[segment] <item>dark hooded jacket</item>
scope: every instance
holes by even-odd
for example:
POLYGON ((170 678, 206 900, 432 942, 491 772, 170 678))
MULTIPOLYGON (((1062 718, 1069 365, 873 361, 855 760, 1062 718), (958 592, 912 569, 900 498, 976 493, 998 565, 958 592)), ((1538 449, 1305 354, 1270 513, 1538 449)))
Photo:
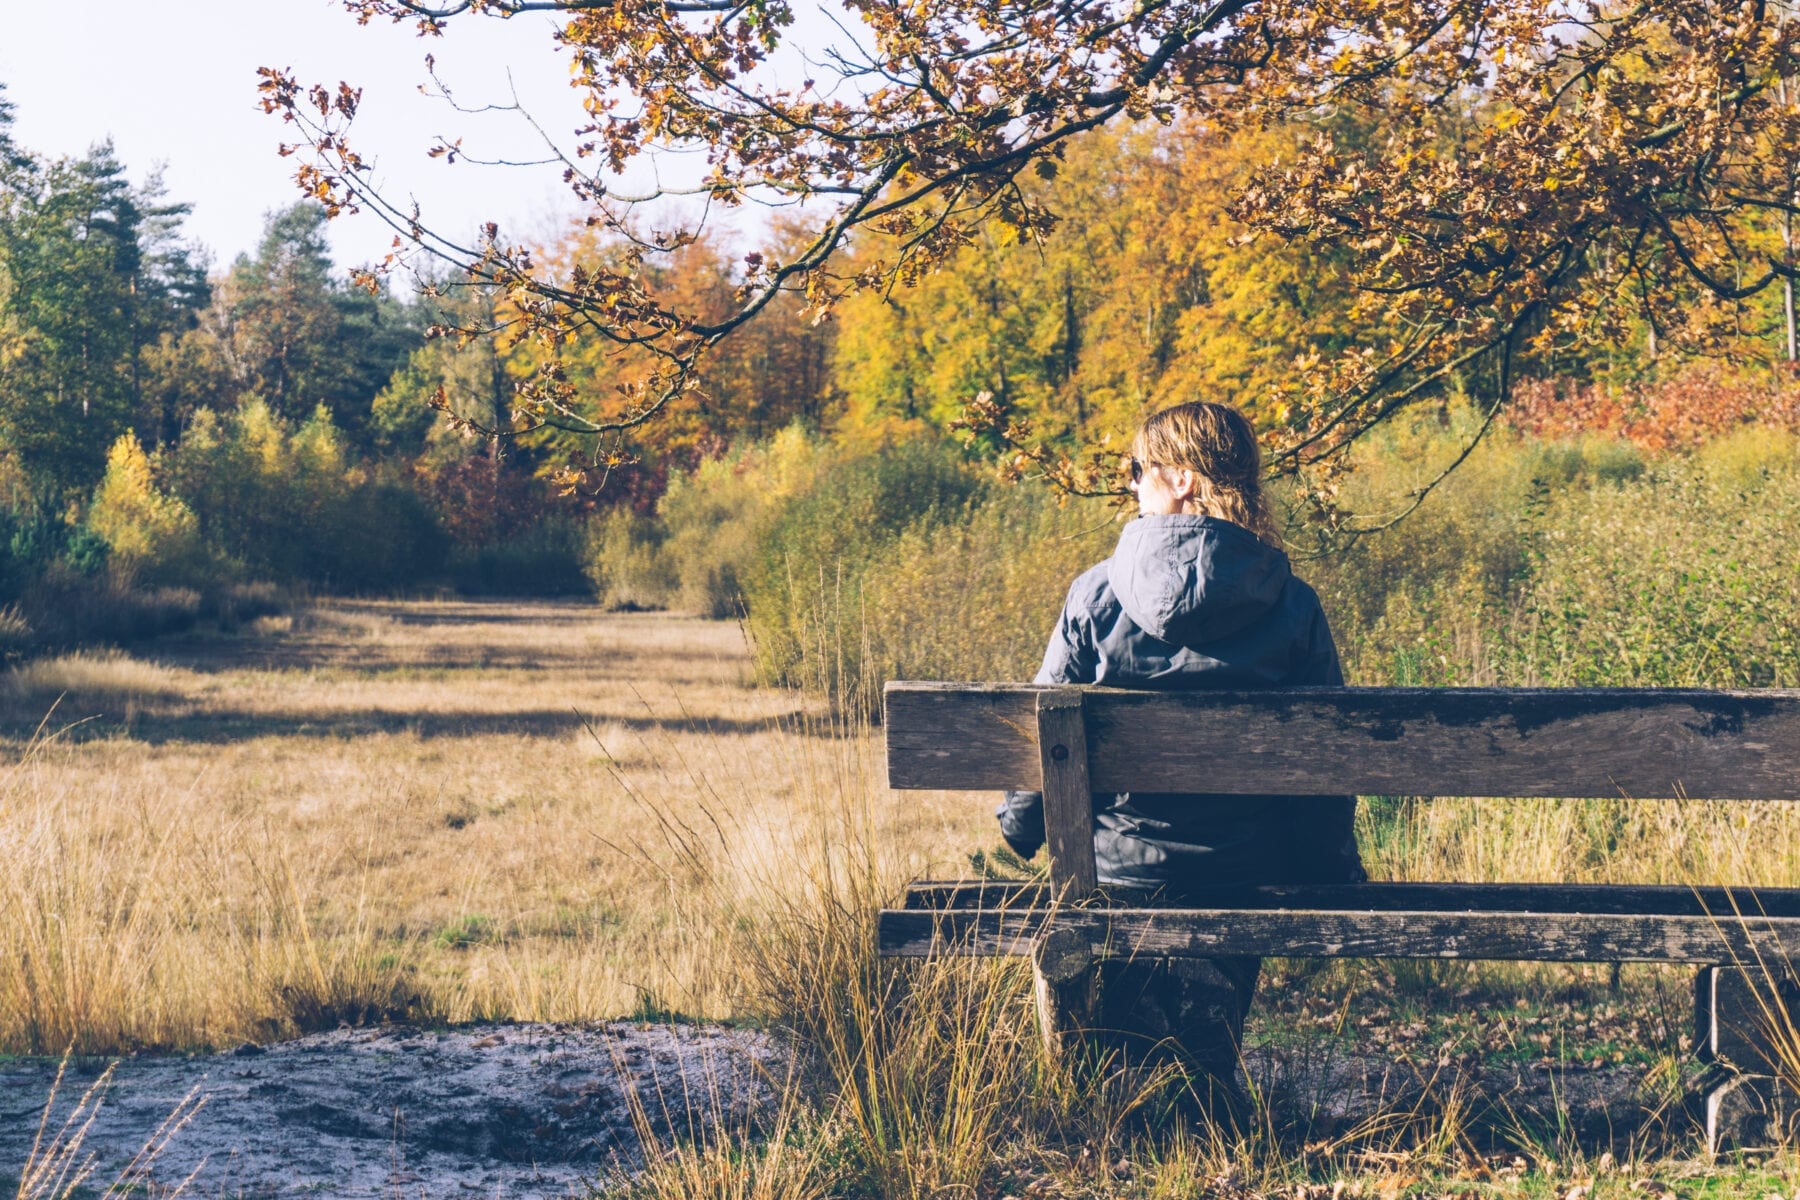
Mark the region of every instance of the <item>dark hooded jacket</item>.
MULTIPOLYGON (((1211 517, 1180 514, 1140 516, 1125 527, 1113 557, 1082 574, 1073 584, 1035 683, 1090 684, 1159 690, 1228 689, 1342 684, 1341 664, 1315 590, 1292 574, 1285 554, 1234 523, 1211 517)), ((1320 797, 1125 793, 1095 795, 1097 876, 1104 885, 1158 888, 1175 897, 1186 887, 1249 882, 1350 882, 1364 879, 1353 835, 1354 796, 1320 797)), ((1045 839, 1041 794, 1012 791, 997 812, 1005 838, 1022 852, 1035 852, 1045 839)))

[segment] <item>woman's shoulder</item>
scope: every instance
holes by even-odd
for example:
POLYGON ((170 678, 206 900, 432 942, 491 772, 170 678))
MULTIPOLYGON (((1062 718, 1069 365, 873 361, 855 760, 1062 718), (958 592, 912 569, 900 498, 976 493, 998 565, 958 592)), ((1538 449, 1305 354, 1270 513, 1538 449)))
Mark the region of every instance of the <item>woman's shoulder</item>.
POLYGON ((1322 618, 1325 617, 1323 603, 1316 589, 1309 583, 1298 575, 1290 575, 1285 588, 1284 600, 1291 608, 1317 614, 1322 618))
POLYGON ((1109 579, 1108 560, 1103 560, 1079 574, 1070 585, 1067 596, 1068 608, 1089 611, 1094 611, 1109 606, 1116 607, 1118 602, 1109 579))
POLYGON ((1068 587, 1061 620, 1065 628, 1071 623, 1086 625, 1091 629, 1109 627, 1117 621, 1121 606, 1109 580, 1106 561, 1102 561, 1078 575, 1068 587))

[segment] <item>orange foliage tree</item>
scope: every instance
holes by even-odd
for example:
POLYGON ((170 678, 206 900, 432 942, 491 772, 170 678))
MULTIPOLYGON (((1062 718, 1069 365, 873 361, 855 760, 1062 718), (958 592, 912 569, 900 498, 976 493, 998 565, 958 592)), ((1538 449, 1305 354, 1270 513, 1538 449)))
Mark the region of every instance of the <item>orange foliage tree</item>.
MULTIPOLYGON (((298 182, 334 211, 366 207, 393 222, 405 250, 430 249, 507 294, 530 336, 553 348, 584 338, 648 364, 609 394, 575 401, 555 374, 521 381, 510 418, 512 431, 557 421, 586 436, 592 462, 627 459, 621 438, 661 418, 697 387, 706 357, 784 297, 815 317, 856 294, 912 285, 984 235, 1036 243, 1057 233, 1056 193, 1024 186, 1060 173, 1072 138, 1121 118, 1190 119, 1228 133, 1287 121, 1306 133, 1297 148, 1241 185, 1232 211, 1249 227, 1344 260, 1362 298, 1358 344, 1307 353, 1283 382, 1276 462, 1290 468, 1334 460, 1364 430, 1458 378, 1486 394, 1496 412, 1521 364, 1651 324, 1661 344, 1705 347, 1742 326, 1746 305, 1800 268, 1770 221, 1793 213, 1800 124, 1782 82, 1796 74, 1800 26, 1786 6, 1718 0, 1573 0, 1106 0, 1050 5, 1014 0, 849 0, 812 23, 778 0, 345 0, 360 20, 412 20, 427 38, 457 19, 552 12, 590 116, 565 148, 566 181, 620 250, 604 263, 561 274, 496 231, 463 246, 380 195, 351 139, 356 89, 305 85, 283 70, 264 71, 264 105, 295 124, 304 147, 298 182), (746 257, 722 308, 657 289, 654 275, 703 236, 703 219, 640 233, 637 206, 668 195, 623 196, 618 179, 632 161, 660 147, 699 151, 709 169, 688 191, 710 208, 761 201, 792 206, 797 233, 746 257), (828 45, 795 46, 798 28, 826 28, 828 45), (867 252, 843 253, 865 234, 867 252)), ((1018 431, 1004 403, 975 412, 995 437, 1018 431)))
MULTIPOLYGON (((646 504, 661 493, 669 472, 718 455, 735 439, 766 437, 798 418, 817 423, 830 390, 830 349, 834 326, 811 318, 801 297, 776 295, 759 319, 697 362, 681 391, 659 410, 659 420, 639 426, 628 451, 617 437, 587 464, 583 480, 597 492, 613 469, 628 461, 637 468, 624 481, 624 500, 646 504)), ((594 434, 585 415, 608 398, 625 405, 652 385, 663 362, 651 347, 601 336, 547 335, 514 295, 503 298, 494 321, 512 373, 537 406, 533 419, 524 424, 551 460, 565 464, 576 459, 594 434)), ((736 302, 740 280, 736 264, 714 235, 705 234, 640 270, 647 300, 707 320, 723 320, 736 302)), ((637 254, 633 241, 604 230, 579 226, 533 253, 547 274, 565 279, 588 278, 617 268, 637 254)), ((481 414, 458 414, 468 428, 482 427, 481 414)), ((482 331, 478 322, 456 330, 466 340, 482 331)), ((566 465, 558 468, 566 483, 574 482, 566 465)))

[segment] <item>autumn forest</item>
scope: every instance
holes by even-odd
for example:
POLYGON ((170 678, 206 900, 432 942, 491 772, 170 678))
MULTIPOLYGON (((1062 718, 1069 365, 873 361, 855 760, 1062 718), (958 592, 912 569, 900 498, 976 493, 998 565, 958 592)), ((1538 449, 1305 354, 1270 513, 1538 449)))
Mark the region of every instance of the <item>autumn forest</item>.
MULTIPOLYGON (((384 191, 361 142, 359 88, 252 63, 241 74, 297 187, 249 251, 222 262, 191 233, 192 204, 96 130, 84 155, 41 153, 0 89, 0 734, 15 762, 0 781, 0 1082, 40 1094, 107 1055, 251 1084, 181 1131, 218 1160, 326 1194, 385 1196, 478 1179, 634 1198, 1202 1196, 1214 1200, 1800 1195, 1791 1127, 1764 1153, 1713 1157, 1696 1131, 1694 977, 1687 965, 1270 958, 1241 1043, 1244 1122, 1169 1120, 1182 1080, 1045 1050, 1028 959, 881 959, 875 914, 920 877, 1012 885, 1045 877, 993 824, 993 795, 887 789, 883 684, 1032 678, 1074 578, 1111 554, 1134 510, 1129 439, 1147 415, 1189 399, 1229 403, 1254 424, 1274 513, 1257 546, 1315 588, 1351 687, 1800 689, 1799 21, 1790 5, 1439 0, 855 1, 820 14, 769 0, 341 0, 342 25, 396 24, 426 50, 451 26, 539 19, 584 123, 546 138, 563 208, 534 227, 450 229, 384 191), (742 1120, 708 1074, 699 1125, 587 1087, 703 1035, 756 1064, 742 1120), (381 1092, 403 1036, 490 1073, 461 1099, 381 1092), (616 1039, 562 1091, 541 1074, 571 1028, 616 1039), (370 263, 333 259, 333 222, 384 223, 394 250, 370 263), (311 1123, 346 1133, 338 1162, 298 1162, 311 1123), (353 1054, 378 1064, 352 1099, 336 1073, 353 1054), (488 1103, 503 1060, 523 1100, 488 1103), (645 192, 630 171, 687 155, 645 192), (322 1062, 318 1094, 284 1065, 322 1062)), ((1796 887, 1800 822, 1791 803, 1363 796, 1354 836, 1371 879, 1391 883, 1796 887)), ((0 1189, 68 1200, 87 1125, 69 1142, 0 1141, 0 1189)), ((423 133, 417 150, 456 172, 464 143, 423 133)))

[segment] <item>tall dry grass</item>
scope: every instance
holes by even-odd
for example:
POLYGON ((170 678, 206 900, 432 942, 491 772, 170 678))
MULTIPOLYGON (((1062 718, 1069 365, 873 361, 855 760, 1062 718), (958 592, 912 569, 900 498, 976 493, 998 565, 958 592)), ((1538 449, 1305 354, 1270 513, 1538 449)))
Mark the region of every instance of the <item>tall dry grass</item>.
POLYGON ((1390 798, 1365 798, 1359 812, 1359 838, 1373 877, 1394 879, 1490 882, 1548 881, 1761 887, 1800 887, 1800 816, 1792 803, 1655 800, 1541 800, 1390 798))
POLYGON ((878 1195, 925 1195, 974 1189, 990 1171, 993 1148, 1030 1104, 1032 1075, 1041 1060, 1024 980, 1014 962, 947 959, 925 965, 884 960, 876 954, 875 914, 895 899, 909 876, 906 852, 884 836, 878 769, 858 749, 872 740, 859 718, 824 718, 837 754, 804 753, 790 764, 809 795, 832 800, 807 806, 774 839, 744 827, 733 815, 733 797, 721 794, 703 804, 706 826, 690 827, 652 798, 645 806, 664 813, 662 844, 650 853, 735 935, 724 946, 743 984, 745 1010, 790 1032, 811 1075, 819 1122, 834 1131, 842 1168, 878 1195))
POLYGON ((342 896, 327 871, 253 820, 193 826, 180 796, 133 794, 123 789, 91 793, 72 788, 63 773, 70 751, 51 740, 35 743, 0 782, 0 852, 9 868, 0 879, 0 948, 9 969, 0 974, 0 1043, 15 1053, 106 1053, 134 1047, 183 1048, 270 1039, 302 1030, 389 1017, 430 1018, 440 1011, 411 983, 405 962, 376 933, 369 895, 342 896))
MULTIPOLYGON (((779 1113, 718 1138, 656 1148, 638 1194, 752 1197, 982 1193, 1010 1179, 1022 1160, 1067 1162, 1072 1178, 1111 1188, 1118 1154, 1151 1193, 1179 1195, 1226 1177, 1251 1190, 1296 1186, 1330 1171, 1349 1135, 1309 1150, 1270 1117, 1235 1135, 1133 1141, 1158 1091, 1042 1057, 1020 962, 891 963, 875 955, 874 914, 908 878, 964 874, 969 850, 993 844, 987 797, 925 793, 896 798, 882 787, 878 735, 842 709, 749 685, 749 655, 733 625, 551 605, 345 604, 303 619, 270 621, 260 636, 166 645, 157 659, 77 656, 14 672, 0 701, 18 761, 0 781, 0 852, 23 869, 0 881, 0 963, 0 1041, 8 1052, 219 1046, 378 1017, 578 1020, 632 1014, 744 1018, 789 1030, 805 1069, 779 1113), (28 717, 57 699, 55 736, 31 738, 28 717)), ((1434 807, 1371 828, 1376 860, 1423 878, 1438 868, 1463 879, 1602 869, 1567 856, 1604 836, 1627 854, 1621 873, 1671 859, 1669 825, 1516 825, 1505 859, 1455 860, 1449 848, 1482 846, 1492 821, 1427 827, 1434 807)), ((1362 1143, 1449 1160, 1463 1115, 1450 1097, 1366 1131, 1362 1143)), ((1761 809, 1729 810, 1754 819, 1734 836, 1751 867, 1781 873, 1755 829, 1761 809)))
POLYGON ((897 802, 882 786, 878 738, 857 719, 746 685, 747 655, 731 626, 667 617, 605 616, 589 610, 416 604, 346 606, 239 643, 197 642, 156 662, 117 656, 56 660, 14 673, 1 711, 19 715, 59 693, 58 713, 93 713, 95 719, 18 744, 19 761, 0 781, 0 846, 16 870, 0 887, 0 991, 0 1042, 9 1052, 219 1046, 380 1018, 566 1020, 680 1014, 753 1020, 788 1031, 802 1069, 778 1114, 706 1141, 654 1149, 641 1194, 802 1197, 842 1190, 908 1195, 979 1191, 995 1178, 995 1146, 1019 1141, 1110 1145, 1141 1098, 1043 1059, 1020 963, 1004 961, 889 962, 875 954, 874 913, 911 877, 957 873, 966 848, 988 844, 986 805, 973 796, 921 794, 897 802), (687 680, 678 692, 641 683, 648 663, 687 680), (585 711, 549 719, 551 695, 585 711), (383 728, 401 710, 411 726, 383 728))
POLYGON ((893 878, 952 870, 967 845, 981 845, 986 813, 958 796, 891 805, 881 786, 877 744, 864 732, 832 726, 799 697, 750 688, 747 652, 735 626, 683 618, 604 615, 585 605, 362 604, 269 621, 262 635, 164 644, 158 659, 78 655, 14 670, 0 687, 0 720, 15 760, 0 781, 0 1009, 0 1052, 120 1051, 136 1047, 221 1047, 373 1018, 582 1020, 647 1012, 748 1018, 759 1013, 736 948, 758 895, 802 847, 819 843, 818 823, 856 807, 873 825, 859 844, 882 844, 893 878), (31 732, 54 704, 44 737, 31 732))

